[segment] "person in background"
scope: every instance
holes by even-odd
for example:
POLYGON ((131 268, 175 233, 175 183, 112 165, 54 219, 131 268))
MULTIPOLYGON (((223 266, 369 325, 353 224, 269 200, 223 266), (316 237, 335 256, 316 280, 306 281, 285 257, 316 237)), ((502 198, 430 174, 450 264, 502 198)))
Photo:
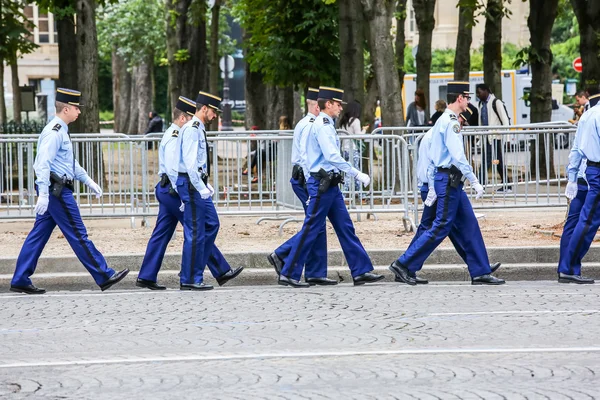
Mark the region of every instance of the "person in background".
POLYGON ((447 105, 445 101, 441 99, 437 100, 435 104, 435 108, 436 112, 432 115, 430 121, 427 123, 430 125, 435 125, 435 124, 437 120, 444 112, 447 107, 447 105))
POLYGON ((415 98, 413 102, 408 105, 407 111, 406 126, 408 127, 423 126, 429 124, 425 113, 426 105, 426 101, 423 89, 417 89, 415 93, 415 98))
POLYGON ((381 109, 380 102, 379 98, 376 102, 375 115, 374 125, 374 129, 376 129, 382 126, 381 115, 381 109))
MULTIPOLYGON (((356 101, 351 101, 345 108, 342 116, 340 120, 340 129, 345 130, 350 135, 358 135, 365 134, 368 127, 368 125, 361 127, 360 118, 362 107, 360 103, 356 101)), ((342 144, 343 156, 345 160, 350 162, 356 169, 361 170, 361 159, 363 146, 363 142, 359 140, 347 139, 342 139, 342 144)), ((352 178, 346 177, 344 184, 344 191, 350 191, 350 179, 352 178)), ((354 178, 354 190, 359 191, 360 189, 360 182, 354 178)))
MULTIPOLYGON (((144 134, 146 135, 150 133, 163 132, 163 119, 159 116, 157 112, 153 111, 149 113, 149 119, 148 126, 144 134)), ((154 142, 148 142, 148 149, 154 149, 154 142)))

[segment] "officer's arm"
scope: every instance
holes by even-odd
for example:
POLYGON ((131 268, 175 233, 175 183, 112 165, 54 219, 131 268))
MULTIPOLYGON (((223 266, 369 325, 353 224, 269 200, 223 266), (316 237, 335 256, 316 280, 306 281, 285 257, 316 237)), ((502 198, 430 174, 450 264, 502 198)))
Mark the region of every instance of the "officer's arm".
POLYGON ((74 179, 78 180, 83 183, 87 185, 91 180, 91 179, 84 168, 79 164, 77 160, 74 160, 74 179))
POLYGON ((360 171, 352 166, 349 162, 345 161, 340 154, 335 138, 335 128, 319 127, 315 131, 317 141, 325 160, 340 170, 355 178, 360 172, 360 171))
POLYGON ((182 138, 181 156, 188 174, 190 181, 196 189, 199 192, 206 188, 206 187, 200 176, 198 169, 197 162, 200 133, 198 129, 186 128, 180 134, 182 138))
POLYGON ((36 183, 40 193, 49 194, 50 178, 50 172, 51 164, 54 160, 60 148, 62 140, 59 132, 52 131, 47 133, 42 138, 39 145, 34 165, 34 170, 37 177, 36 183))
POLYGON ((299 155, 300 165, 301 165, 306 179, 308 179, 310 172, 310 167, 308 164, 307 150, 310 137, 312 133, 312 129, 314 126, 312 123, 305 126, 300 133, 299 148, 299 155))
POLYGON ((580 121, 578 125, 573 144, 569 156, 569 163, 567 167, 567 174, 569 182, 576 182, 578 173, 580 166, 583 157, 579 149, 579 145, 581 135, 584 127, 587 121, 583 122, 580 121))
POLYGON ((177 185, 176 185, 178 173, 179 157, 179 153, 176 148, 177 140, 172 140, 166 143, 163 149, 164 154, 162 159, 164 163, 166 173, 171 183, 173 189, 177 192, 177 185))
POLYGON ((444 137, 444 141, 449 152, 452 158, 452 162, 472 184, 478 181, 473 172, 471 167, 466 158, 464 152, 464 145, 460 135, 458 135, 460 128, 458 121, 452 119, 443 133, 444 137))

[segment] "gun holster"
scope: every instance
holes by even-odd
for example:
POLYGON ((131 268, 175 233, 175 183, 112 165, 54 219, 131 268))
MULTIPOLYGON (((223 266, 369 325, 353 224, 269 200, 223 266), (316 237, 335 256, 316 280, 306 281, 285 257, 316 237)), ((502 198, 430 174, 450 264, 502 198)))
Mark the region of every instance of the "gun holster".
POLYGON ((171 184, 170 183, 169 176, 168 178, 167 174, 163 174, 161 177, 160 183, 159 184, 162 188, 166 187, 171 184))
POLYGON ((319 183, 318 193, 324 193, 328 190, 331 185, 332 181, 332 177, 323 169, 322 168, 318 171, 317 175, 320 179, 320 185, 319 183))
POLYGON ((302 167, 298 165, 294 165, 293 168, 292 174, 292 178, 298 182, 301 186, 304 186, 306 181, 302 167))
POLYGON ((50 174, 51 190, 51 194, 55 196, 56 197, 60 197, 62 191, 65 186, 65 180, 57 174, 55 172, 51 172, 50 174))
POLYGON ((456 167, 451 165, 449 177, 450 181, 450 187, 454 188, 458 188, 463 181, 463 175, 461 171, 456 167))

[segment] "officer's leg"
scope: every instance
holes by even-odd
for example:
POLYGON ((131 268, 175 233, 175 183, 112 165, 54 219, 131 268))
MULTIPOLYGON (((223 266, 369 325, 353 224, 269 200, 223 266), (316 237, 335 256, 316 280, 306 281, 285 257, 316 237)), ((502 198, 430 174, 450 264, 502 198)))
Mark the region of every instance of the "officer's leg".
MULTIPOLYGON (((27 286, 32 284, 30 277, 35 271, 37 264, 39 258, 56 225, 56 224, 49 212, 47 212, 42 215, 36 215, 36 219, 33 228, 26 238, 18 257, 14 274, 11 283, 12 286, 27 286)), ((55 197, 50 195, 50 198, 55 197)))
MULTIPOLYGON (((308 198, 308 194, 305 186, 298 184, 297 180, 291 178, 290 181, 293 190, 303 207, 306 214, 306 209, 307 207, 306 202, 308 198)), ((292 245, 296 239, 294 234, 294 236, 285 242, 275 250, 275 254, 282 260, 286 258, 289 254, 292 248, 292 245)))
POLYGON ((205 237, 202 262, 203 269, 208 263, 215 246, 215 242, 220 226, 219 219, 211 197, 207 199, 203 199, 203 207, 205 211, 205 237))
MULTIPOLYGON (((435 203, 430 207, 424 205, 423 211, 421 217, 420 223, 414 236, 409 245, 410 248, 413 244, 426 230, 430 229, 432 225, 435 218, 435 208, 436 206, 435 203)), ((421 198, 424 203, 427 197, 428 190, 421 190, 421 198)))
POLYGON ((451 233, 464 250, 467 266, 471 277, 475 277, 491 273, 488 255, 478 223, 467 195, 461 188, 460 193, 460 200, 453 229, 451 233))
POLYGON ((138 278, 154 282, 157 282, 157 275, 161 267, 168 244, 172 237, 178 222, 177 212, 179 212, 180 201, 179 196, 173 196, 168 193, 168 188, 161 188, 158 184, 155 190, 156 196, 159 202, 159 211, 155 227, 148 243, 146 251, 138 277, 138 278))
MULTIPOLYGON (((328 189, 325 193, 318 194, 319 181, 311 176, 307 183, 307 188, 310 198, 303 226, 300 232, 296 235, 292 245, 292 249, 285 261, 282 271, 282 275, 299 281, 302 274, 302 268, 306 261, 308 254, 313 247, 320 233, 336 193, 333 188, 328 189)), ((336 192, 339 193, 339 188, 336 192)))
POLYGON ((596 233, 600 224, 600 168, 587 165, 586 172, 589 188, 584 204, 581 210, 580 217, 576 227, 573 232, 570 242, 566 259, 559 267, 562 271, 580 262, 587 252, 596 233))
POLYGON ((177 183, 178 191, 185 206, 183 219, 184 223, 184 240, 182 257, 180 282, 186 284, 203 283, 203 273, 205 265, 202 264, 202 258, 204 249, 205 233, 205 208, 202 202, 199 192, 192 188, 187 178, 183 177, 179 177, 177 183))
POLYGON ((328 190, 333 193, 334 197, 328 213, 328 217, 334 228, 353 277, 356 277, 373 270, 373 265, 367 253, 359 239, 356 235, 354 226, 351 219, 344 202, 343 196, 338 187, 328 190))
POLYGON ((207 265, 212 275, 216 278, 221 276, 225 274, 231 270, 231 267, 215 244, 214 243, 209 255, 207 265))
POLYGON ((102 254, 96 249, 94 245, 88 238, 86 229, 82 221, 79 209, 76 203, 71 190, 63 189, 60 197, 58 198, 51 196, 48 211, 52 216, 54 220, 59 227, 80 261, 92 276, 98 285, 105 283, 115 272, 113 269, 109 268, 102 254))
POLYGON ((431 228, 423 233, 406 251, 398 260, 404 266, 408 268, 410 272, 415 272, 419 270, 429 256, 442 241, 447 237, 450 232, 455 220, 457 211, 460 201, 460 193, 463 187, 455 188, 451 188, 450 183, 449 176, 445 174, 436 173, 435 188, 438 197, 436 207, 436 216, 431 228))
POLYGON ((581 275, 581 259, 575 259, 573 265, 570 265, 567 261, 567 255, 570 241, 580 216, 581 211, 588 193, 587 186, 579 185, 577 195, 570 203, 569 207, 568 216, 565 222, 560 242, 560 251, 558 272, 570 275, 581 275))

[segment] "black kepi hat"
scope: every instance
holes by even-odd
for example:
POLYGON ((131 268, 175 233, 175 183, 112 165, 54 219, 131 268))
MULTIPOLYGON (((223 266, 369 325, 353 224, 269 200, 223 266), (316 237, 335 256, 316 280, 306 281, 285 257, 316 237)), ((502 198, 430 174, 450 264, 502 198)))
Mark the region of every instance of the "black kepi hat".
POLYGON ((600 94, 596 94, 589 97, 590 107, 594 107, 600 100, 600 94))
POLYGON ((81 92, 75 90, 63 88, 57 88, 56 96, 55 101, 76 106, 83 107, 83 104, 80 104, 81 98, 81 92))
POLYGON ((312 100, 317 101, 319 96, 319 89, 309 87, 307 92, 306 99, 308 100, 312 100))
POLYGON ((459 114, 465 121, 468 121, 471 117, 473 114, 473 110, 472 112, 471 108, 467 108, 467 110, 459 114))
POLYGON ((341 89, 334 88, 322 86, 320 86, 318 96, 319 99, 330 100, 339 102, 343 104, 348 104, 343 101, 343 97, 344 91, 341 89))
POLYGON ((447 87, 447 93, 466 95, 472 94, 472 92, 469 92, 470 88, 470 86, 469 82, 465 81, 455 81, 451 82, 448 82, 447 87))
POLYGON ((196 111, 196 103, 193 101, 185 97, 181 96, 180 96, 176 104, 176 108, 192 116, 194 116, 194 115, 196 111))
POLYGON ((214 109, 215 111, 219 112, 223 111, 219 108, 221 102, 221 98, 211 94, 201 91, 200 91, 197 97, 196 102, 198 105, 205 105, 214 109))

